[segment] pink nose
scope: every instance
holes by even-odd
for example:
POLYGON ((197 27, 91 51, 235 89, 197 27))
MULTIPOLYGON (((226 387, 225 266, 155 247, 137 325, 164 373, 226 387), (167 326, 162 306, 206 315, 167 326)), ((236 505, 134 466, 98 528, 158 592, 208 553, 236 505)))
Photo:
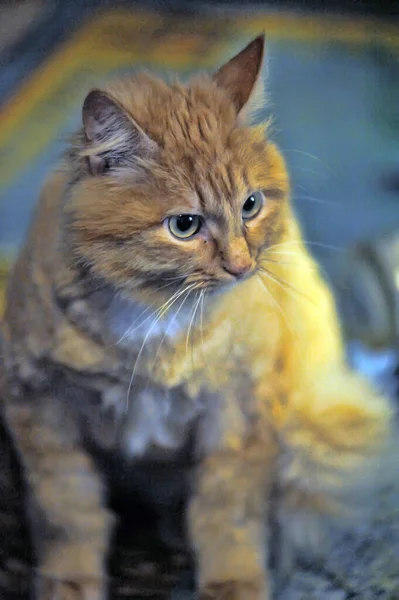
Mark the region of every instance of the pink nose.
POLYGON ((224 270, 231 275, 238 279, 242 278, 251 270, 252 266, 252 262, 248 261, 240 262, 224 265, 224 270))

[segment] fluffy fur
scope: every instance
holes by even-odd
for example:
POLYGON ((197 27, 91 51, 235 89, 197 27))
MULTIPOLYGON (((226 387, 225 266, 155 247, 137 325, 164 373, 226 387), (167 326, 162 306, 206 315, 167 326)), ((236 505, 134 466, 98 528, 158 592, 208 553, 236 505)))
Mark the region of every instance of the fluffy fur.
POLYGON ((104 564, 111 522, 103 490, 112 485, 131 487, 166 515, 180 503, 187 503, 188 536, 197 558, 199 597, 235 600, 265 600, 271 596, 267 564, 269 547, 274 543, 280 568, 289 569, 293 549, 305 545, 321 550, 320 518, 362 515, 360 498, 366 494, 369 506, 380 475, 391 473, 392 413, 387 401, 346 366, 340 329, 331 293, 306 250, 289 199, 289 183, 284 161, 265 127, 244 124, 253 91, 258 86, 263 54, 263 39, 259 37, 215 74, 171 85, 144 73, 90 92, 83 107, 83 126, 67 155, 64 167, 47 182, 25 245, 10 279, 4 325, 3 413, 25 469, 39 569, 37 599, 49 600, 56 589, 60 599, 99 600, 105 597, 104 564), (176 239, 169 230, 169 217, 181 214, 201 215, 203 226, 192 238, 176 239), (255 191, 263 194, 264 204, 253 219, 243 221, 242 205, 255 191), (277 524, 281 535, 273 542, 267 523, 277 524))

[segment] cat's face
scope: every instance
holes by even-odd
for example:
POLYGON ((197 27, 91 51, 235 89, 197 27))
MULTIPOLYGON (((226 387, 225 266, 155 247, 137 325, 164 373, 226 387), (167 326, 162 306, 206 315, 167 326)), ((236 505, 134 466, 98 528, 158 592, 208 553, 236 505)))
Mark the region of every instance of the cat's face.
POLYGON ((256 271, 262 250, 278 241, 284 226, 288 182, 284 163, 275 146, 268 142, 263 128, 244 126, 242 115, 259 73, 263 51, 263 40, 258 38, 213 77, 194 80, 186 86, 178 84, 171 86, 148 76, 139 76, 113 86, 107 93, 94 91, 85 99, 84 114, 86 144, 79 157, 85 157, 87 168, 73 189, 69 208, 71 230, 78 253, 101 276, 127 291, 139 288, 186 289, 217 289, 250 276, 256 271))

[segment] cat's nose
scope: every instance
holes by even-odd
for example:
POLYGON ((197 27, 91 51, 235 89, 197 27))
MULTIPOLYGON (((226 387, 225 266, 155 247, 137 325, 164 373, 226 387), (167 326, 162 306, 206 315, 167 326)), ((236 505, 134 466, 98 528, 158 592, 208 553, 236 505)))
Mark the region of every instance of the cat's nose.
POLYGON ((240 261, 228 264, 229 265, 224 265, 224 270, 231 275, 239 279, 245 277, 252 269, 252 260, 246 260, 244 261, 240 261))
POLYGON ((254 262, 249 251, 246 240, 241 236, 233 238, 229 238, 226 245, 222 250, 221 256, 222 258, 222 266, 225 271, 237 279, 243 279, 249 272, 253 270, 254 262))

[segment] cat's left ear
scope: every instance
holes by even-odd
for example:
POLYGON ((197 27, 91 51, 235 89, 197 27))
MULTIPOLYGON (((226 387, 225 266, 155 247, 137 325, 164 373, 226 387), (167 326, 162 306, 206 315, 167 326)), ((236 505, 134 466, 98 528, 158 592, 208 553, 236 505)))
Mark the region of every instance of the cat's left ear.
POLYGON ((247 109, 252 110, 247 105, 261 102, 263 98, 263 84, 261 75, 265 51, 265 37, 263 33, 257 37, 244 48, 244 49, 225 64, 213 75, 213 79, 218 86, 226 90, 233 101, 236 108, 237 114, 243 117, 247 109))
POLYGON ((147 158, 154 155, 158 147, 140 127, 118 102, 107 93, 100 90, 92 90, 86 98, 83 105, 82 118, 85 135, 88 145, 83 153, 86 158, 90 173, 95 176, 126 166, 135 166, 137 159, 147 158))

